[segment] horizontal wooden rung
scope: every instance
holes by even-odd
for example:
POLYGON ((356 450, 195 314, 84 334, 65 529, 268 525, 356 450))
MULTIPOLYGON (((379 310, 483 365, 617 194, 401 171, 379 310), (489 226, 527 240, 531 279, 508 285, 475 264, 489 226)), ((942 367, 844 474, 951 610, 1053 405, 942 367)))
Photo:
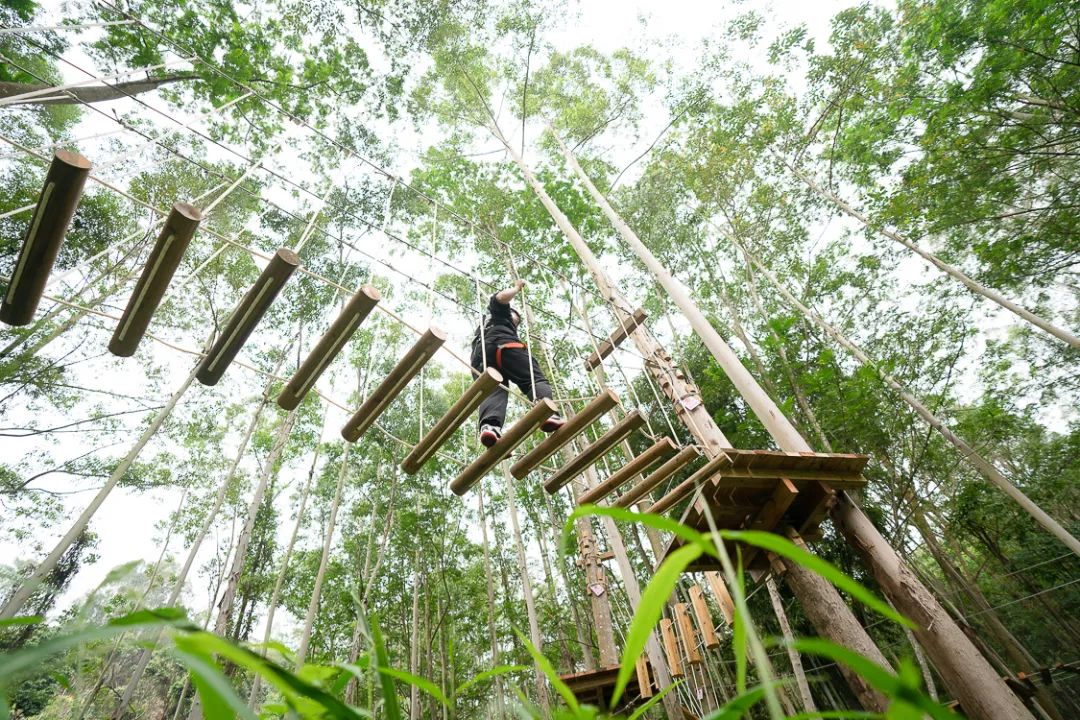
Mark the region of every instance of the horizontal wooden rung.
POLYGON ((583 451, 560 468, 545 484, 545 489, 550 493, 554 493, 593 465, 616 445, 645 423, 645 417, 637 410, 633 410, 583 451))
POLYGON ((632 316, 624 321, 610 336, 599 344, 596 349, 585 361, 586 370, 591 370, 597 367, 603 359, 609 356, 628 336, 632 332, 645 322, 648 316, 644 309, 636 309, 632 316))
POLYGON ((406 473, 415 474, 449 439, 453 434, 479 406, 482 401, 503 381, 503 377, 496 369, 489 367, 479 375, 454 404, 421 439, 401 464, 406 473))
POLYGON ((658 514, 666 511, 676 504, 716 474, 719 468, 729 463, 729 459, 722 454, 710 460, 710 461, 696 471, 688 478, 667 493, 649 508, 649 512, 658 514))
POLYGON ((602 415, 615 407, 619 401, 618 394, 607 388, 593 399, 579 412, 570 417, 563 426, 551 434, 511 466, 510 473, 517 479, 522 479, 548 458, 564 447, 602 415))
POLYGON ((700 450, 694 446, 687 446, 649 475, 618 498, 613 504, 618 507, 628 508, 672 476, 688 464, 701 456, 700 450))
POLYGON ((504 433, 494 445, 486 450, 457 476, 450 484, 450 489, 459 496, 463 495, 498 463, 505 458, 531 434, 539 429, 543 422, 556 412, 556 405, 549 399, 544 398, 537 402, 532 408, 504 433))
POLYGON ((577 498, 576 503, 580 505, 597 502, 608 496, 626 482, 639 475, 656 463, 673 454, 679 449, 676 444, 670 437, 664 437, 634 458, 603 481, 577 498))

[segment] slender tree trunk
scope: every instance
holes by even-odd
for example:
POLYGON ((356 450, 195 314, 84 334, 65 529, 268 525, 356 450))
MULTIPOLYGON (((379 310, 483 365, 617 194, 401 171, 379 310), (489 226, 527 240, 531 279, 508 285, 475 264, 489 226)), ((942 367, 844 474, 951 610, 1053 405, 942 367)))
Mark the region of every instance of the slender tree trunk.
POLYGON ((10 619, 16 616, 41 582, 46 577, 54 570, 62 556, 75 541, 87 528, 93 517, 112 491, 124 476, 149 442, 172 412, 194 380, 197 369, 196 365, 163 407, 159 410, 133 446, 113 471, 103 487, 98 492, 91 502, 51 552, 11 596, 0 611, 0 620, 10 619))
POLYGON ((965 286, 974 293, 1013 313, 1033 325, 1065 342, 1074 348, 1080 349, 1080 338, 1070 332, 1031 312, 992 289, 982 285, 966 275, 959 269, 941 260, 931 253, 924 250, 900 234, 871 224, 868 218, 837 196, 823 188, 808 176, 789 164, 785 159, 781 161, 800 179, 818 194, 864 225, 899 243, 965 286))
MULTIPOLYGON (((538 652, 543 652, 543 643, 538 621, 527 564, 524 546, 519 525, 515 499, 516 488, 506 462, 502 462, 502 468, 506 486, 509 514, 517 553, 521 579, 529 626, 531 642, 538 652)), ((536 665, 535 678, 538 702, 545 713, 551 712, 545 677, 538 664, 536 665)))
POLYGON ((991 462, 981 456, 968 442, 957 435, 892 375, 880 367, 859 347, 821 317, 794 297, 770 270, 733 238, 732 242, 746 255, 747 261, 757 267, 783 297, 812 324, 816 325, 846 349, 862 364, 876 371, 879 377, 891 388, 929 425, 957 449, 965 460, 989 481, 1012 499, 1048 531, 1075 553, 1080 556, 1080 542, 1061 525, 1004 476, 991 462))
MULTIPOLYGON (((420 642, 419 629, 419 604, 422 582, 421 578, 420 557, 419 549, 414 553, 413 568, 412 593, 412 614, 410 628, 409 672, 414 675, 419 675, 419 646, 420 642)), ((420 720, 419 689, 414 685, 410 685, 410 693, 409 712, 410 720, 420 720)))
POLYGON ((817 712, 816 705, 812 696, 803 667, 800 655, 792 645, 794 638, 783 604, 779 591, 773 578, 769 576, 765 581, 772 605, 786 643, 788 655, 799 692, 803 712, 810 714, 817 712))
MULTIPOLYGON (((76 104, 102 102, 121 99, 149 92, 169 84, 199 79, 196 73, 181 72, 168 74, 160 77, 113 83, 70 88, 57 93, 34 97, 10 103, 12 106, 27 105, 76 104)), ((53 86, 41 84, 10 82, 0 82, 0 99, 13 98, 23 94, 47 90, 53 86)))
MULTIPOLYGON (((483 483, 478 483, 477 488, 480 521, 488 603, 488 625, 492 656, 492 667, 499 666, 499 649, 494 614, 496 604, 487 530, 487 522, 483 500, 483 483)), ((502 719, 504 712, 504 705, 501 678, 495 677, 495 693, 496 717, 502 719)))

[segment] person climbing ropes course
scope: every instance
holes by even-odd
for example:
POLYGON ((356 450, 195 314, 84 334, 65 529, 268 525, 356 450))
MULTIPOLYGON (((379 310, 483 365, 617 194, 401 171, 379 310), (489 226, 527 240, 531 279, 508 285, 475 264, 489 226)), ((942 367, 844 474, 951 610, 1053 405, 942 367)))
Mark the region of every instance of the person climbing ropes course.
MULTIPOLYGON (((471 365, 480 374, 488 367, 496 368, 508 382, 513 383, 534 402, 542 398, 552 399, 552 387, 536 360, 517 334, 522 315, 509 304, 525 286, 525 282, 518 278, 512 287, 499 291, 490 297, 486 314, 482 318, 472 341, 471 365)), ((500 439, 507 409, 508 387, 500 384, 479 405, 479 440, 486 447, 491 447, 500 439)), ((560 415, 553 415, 544 422, 542 430, 550 434, 566 423, 560 415)))

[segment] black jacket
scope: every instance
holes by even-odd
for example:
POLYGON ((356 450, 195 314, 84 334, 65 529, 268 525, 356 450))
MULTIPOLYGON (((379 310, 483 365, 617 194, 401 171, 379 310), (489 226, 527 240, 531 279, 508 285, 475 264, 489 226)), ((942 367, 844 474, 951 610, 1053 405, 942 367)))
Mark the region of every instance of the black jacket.
MULTIPOLYGON (((508 304, 501 303, 493 294, 489 300, 488 312, 482 320, 483 324, 483 336, 485 343, 489 348, 520 341, 516 328, 513 323, 512 314, 515 310, 508 304)), ((481 334, 479 326, 473 338, 473 348, 478 347, 481 339, 481 334)))

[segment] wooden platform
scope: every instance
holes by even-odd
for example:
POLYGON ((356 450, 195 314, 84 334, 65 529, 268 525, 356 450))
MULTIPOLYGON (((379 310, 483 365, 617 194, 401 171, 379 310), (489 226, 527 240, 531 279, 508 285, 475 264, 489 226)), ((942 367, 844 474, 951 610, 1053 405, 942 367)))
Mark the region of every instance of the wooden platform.
MULTIPOLYGON (((601 708, 608 708, 610 703, 620 668, 617 665, 596 670, 590 670, 564 675, 560 678, 569 688, 579 701, 601 708)), ((649 686, 643 695, 641 684, 643 680, 640 674, 643 665, 651 677, 651 669, 647 661, 639 662, 639 672, 637 680, 632 679, 627 685, 620 700, 620 709, 626 709, 653 695, 654 690, 649 686)))
MULTIPOLYGON (((859 489, 867 484, 861 473, 869 459, 867 455, 810 453, 731 449, 723 451, 726 459, 716 458, 716 473, 705 480, 680 518, 682 523, 701 532, 711 531, 704 512, 707 506, 718 529, 748 529, 779 532, 786 527, 794 528, 806 540, 820 539, 820 525, 834 500, 835 490, 859 489)), ((767 557, 754 548, 743 546, 742 551, 747 568, 767 569, 767 557)), ((704 556, 689 567, 689 571, 711 570, 719 568, 719 561, 710 556, 704 556)), ((665 551, 664 558, 683 543, 675 537, 665 551)), ((728 550, 734 559, 736 548, 729 545, 728 550)))

